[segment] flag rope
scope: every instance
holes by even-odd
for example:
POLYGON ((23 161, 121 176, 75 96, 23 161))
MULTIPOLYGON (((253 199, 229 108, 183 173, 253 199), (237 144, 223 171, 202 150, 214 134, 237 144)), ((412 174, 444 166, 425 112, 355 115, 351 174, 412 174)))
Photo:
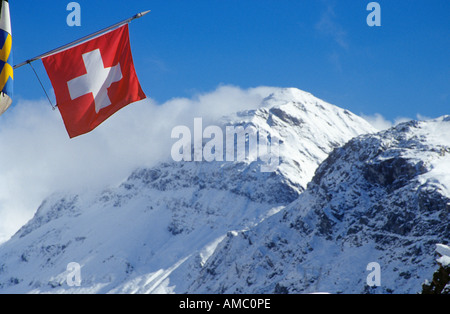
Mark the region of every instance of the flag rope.
POLYGON ((31 61, 30 63, 29 61, 28 63, 32 69, 43 90, 53 110, 55 110, 57 105, 55 106, 53 105, 47 92, 45 89, 45 88, 37 73, 32 65, 31 61))

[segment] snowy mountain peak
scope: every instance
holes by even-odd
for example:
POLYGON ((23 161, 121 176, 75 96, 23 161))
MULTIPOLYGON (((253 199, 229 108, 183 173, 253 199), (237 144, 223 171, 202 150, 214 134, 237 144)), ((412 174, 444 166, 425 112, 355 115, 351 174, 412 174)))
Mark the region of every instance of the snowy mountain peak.
POLYGON ((270 134, 274 138, 281 140, 280 152, 281 164, 278 171, 295 185, 301 187, 300 192, 304 189, 313 176, 318 164, 325 159, 332 150, 342 145, 348 140, 360 134, 375 133, 375 129, 365 120, 348 111, 325 102, 308 93, 295 88, 287 88, 283 89, 277 89, 264 99, 259 109, 239 112, 220 120, 223 125, 239 125, 244 126, 251 125, 270 134))
POLYGON ((420 293, 422 283, 431 276, 436 268, 434 253, 436 245, 450 239, 449 212, 450 198, 448 172, 450 160, 450 141, 443 135, 449 132, 450 125, 448 116, 431 121, 405 123, 385 132, 357 137, 342 147, 334 150, 318 169, 314 178, 306 190, 296 201, 250 230, 228 235, 204 266, 199 276, 188 292, 239 293, 298 293, 324 291, 335 293, 420 293), (367 285, 367 266, 375 262, 381 266, 381 286, 372 288, 367 285), (246 255, 242 257, 237 253, 244 251, 246 255))
POLYGON ((271 89, 258 109, 240 112, 218 121, 217 125, 253 125, 281 141, 279 165, 275 172, 264 173, 259 171, 258 162, 223 161, 205 162, 178 162, 167 160, 152 168, 137 169, 121 185, 87 193, 83 191, 66 194, 55 194, 44 201, 33 218, 9 241, 0 246, 0 292, 104 293, 109 292, 142 293, 185 292, 227 234, 245 230, 250 230, 298 198, 311 180, 318 166, 332 150, 358 135, 375 131, 365 120, 297 89, 271 89), (83 279, 80 287, 68 287, 67 282, 67 265, 80 264, 83 279))

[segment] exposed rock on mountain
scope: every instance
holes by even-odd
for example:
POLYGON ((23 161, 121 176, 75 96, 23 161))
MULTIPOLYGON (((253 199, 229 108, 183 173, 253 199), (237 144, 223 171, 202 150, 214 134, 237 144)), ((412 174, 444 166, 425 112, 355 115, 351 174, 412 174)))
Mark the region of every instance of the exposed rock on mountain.
MULTIPOLYGON (((157 293, 186 292, 222 239, 231 231, 249 230, 297 199, 304 190, 319 165, 333 149, 342 145, 355 136, 375 131, 366 121, 349 112, 326 103, 307 93, 294 89, 278 89, 265 99, 260 109, 238 113, 219 122, 222 127, 229 125, 241 126, 252 125, 280 140, 280 163, 275 172, 265 173, 260 172, 261 161, 235 162, 181 162, 167 161, 151 169, 138 169, 120 186, 107 188, 101 191, 80 191, 69 194, 55 194, 44 201, 33 218, 10 240, 0 246, 0 293, 157 293), (68 287, 67 276, 71 275, 66 265, 75 262, 81 266, 81 286, 68 287)), ((246 256, 240 251, 236 259, 246 256)))
POLYGON ((305 293, 323 291, 334 293, 419 293, 426 279, 430 279, 435 269, 434 252, 437 243, 449 242, 450 236, 450 178, 449 174, 450 164, 450 117, 444 117, 433 121, 404 123, 386 132, 358 137, 333 152, 320 166, 306 191, 296 201, 250 230, 237 233, 230 232, 201 270, 201 275, 190 288, 189 292, 236 293, 305 293), (381 286, 370 288, 366 281, 368 275, 367 264, 377 262, 381 267, 381 286))

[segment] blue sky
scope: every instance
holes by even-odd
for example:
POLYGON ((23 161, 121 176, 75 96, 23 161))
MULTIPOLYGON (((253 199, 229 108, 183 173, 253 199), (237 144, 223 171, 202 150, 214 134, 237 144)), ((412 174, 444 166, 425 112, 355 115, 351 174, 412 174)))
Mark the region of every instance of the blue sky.
MULTIPOLYGON (((31 69, 27 66, 14 71, 14 104, 0 119, 0 143, 1 151, 0 176, 0 244, 30 219, 43 200, 56 191, 68 191, 118 185, 137 167, 151 166, 169 157, 172 143, 170 136, 173 126, 190 124, 196 116, 213 121, 230 112, 256 107, 262 101, 251 88, 261 86, 296 87, 336 105, 367 116, 379 124, 388 125, 399 118, 435 117, 450 113, 450 0, 379 0, 382 11, 382 26, 377 28, 366 26, 368 0, 137 0, 130 1, 107 0, 78 0, 81 7, 81 27, 69 27, 66 22, 68 0, 10 1, 13 32, 13 51, 16 64, 127 18, 141 11, 152 10, 151 14, 130 24, 130 33, 135 65, 142 87, 151 99, 128 106, 90 134, 72 140, 68 137, 59 113, 52 111, 31 69)), ((52 94, 52 88, 41 62, 33 63, 48 91, 52 94)))
MULTIPOLYGON (((415 118, 418 113, 430 118, 450 113, 450 0, 390 0, 378 1, 382 10, 382 26, 370 28, 366 23, 368 0, 135 0, 126 2, 115 0, 80 0, 82 27, 69 27, 66 23, 68 1, 54 0, 30 1, 12 1, 11 5, 14 61, 17 63, 88 34, 145 10, 152 10, 151 14, 130 24, 132 48, 139 79, 148 96, 160 103, 175 97, 190 97, 198 93, 212 91, 222 84, 245 88, 261 86, 295 87, 312 93, 318 97, 359 114, 371 115, 378 113, 391 120, 401 117, 415 118)), ((37 100, 45 97, 30 68, 25 66, 15 72, 15 99, 37 100)), ((51 91, 51 86, 41 62, 37 61, 35 65, 47 89, 51 91)))

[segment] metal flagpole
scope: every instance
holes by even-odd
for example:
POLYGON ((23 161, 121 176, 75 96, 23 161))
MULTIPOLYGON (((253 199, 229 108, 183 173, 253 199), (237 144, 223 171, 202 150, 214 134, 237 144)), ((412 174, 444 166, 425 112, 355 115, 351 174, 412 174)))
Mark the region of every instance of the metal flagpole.
POLYGON ((140 18, 150 12, 149 10, 137 14, 130 18, 101 30, 77 40, 65 45, 30 59, 18 64, 13 67, 15 69, 19 68, 25 65, 53 54, 69 48, 97 36, 119 27, 125 24, 129 23, 135 19, 140 18))

